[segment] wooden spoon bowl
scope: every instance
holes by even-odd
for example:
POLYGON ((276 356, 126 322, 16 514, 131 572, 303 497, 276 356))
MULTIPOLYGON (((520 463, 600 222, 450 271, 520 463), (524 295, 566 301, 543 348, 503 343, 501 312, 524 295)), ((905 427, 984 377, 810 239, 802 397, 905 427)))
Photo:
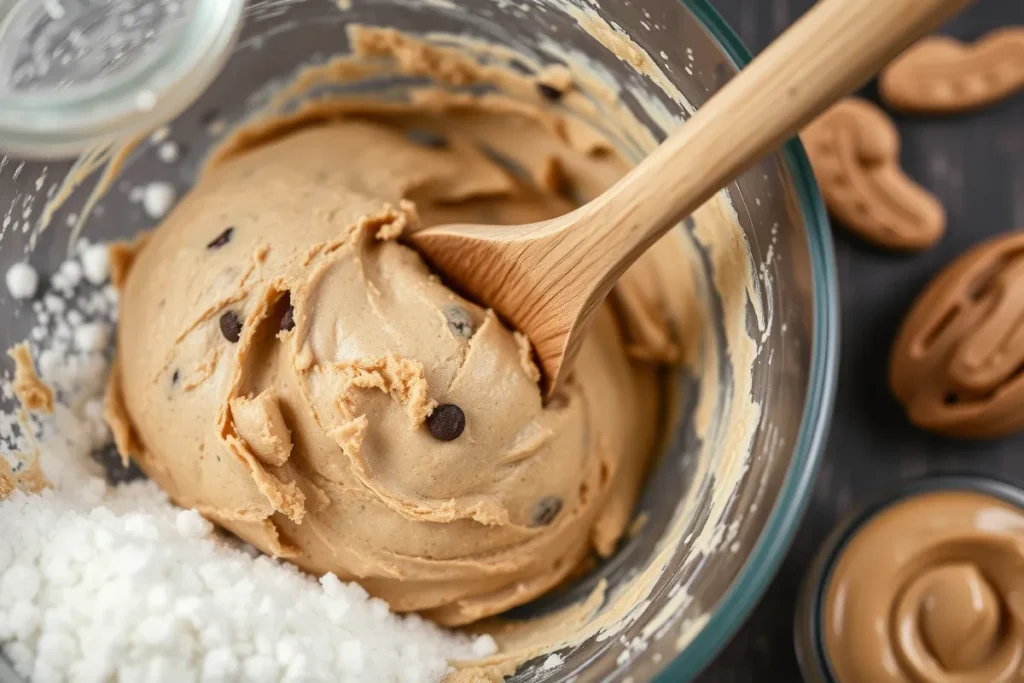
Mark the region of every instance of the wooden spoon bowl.
POLYGON ((544 377, 546 397, 554 393, 566 377, 596 309, 625 270, 661 236, 720 189, 839 98, 854 90, 909 44, 969 4, 973 0, 822 0, 765 50, 632 171, 596 199, 566 215, 548 221, 516 226, 449 225, 417 231, 408 237, 421 254, 455 286, 493 309, 532 340, 544 377))

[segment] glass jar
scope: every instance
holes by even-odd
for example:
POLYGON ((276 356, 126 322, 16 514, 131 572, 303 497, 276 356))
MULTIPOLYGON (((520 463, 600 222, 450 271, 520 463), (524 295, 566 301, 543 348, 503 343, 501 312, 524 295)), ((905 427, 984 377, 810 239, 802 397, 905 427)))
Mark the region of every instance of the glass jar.
POLYGON ((91 146, 146 130, 181 113, 216 77, 230 53, 241 24, 245 0, 1 0, 0 5, 0 151, 29 158, 69 156, 83 152, 91 146))
MULTIPOLYGON (((825 616, 831 582, 838 562, 851 541, 871 520, 893 506, 920 496, 937 493, 958 493, 981 494, 1024 509, 1024 491, 1009 483, 979 476, 965 474, 933 476, 902 483, 863 505, 844 517, 822 544, 803 580, 794 619, 794 636, 796 653, 803 679, 808 683, 841 683, 834 672, 834 665, 826 644, 825 616)), ((970 676, 971 672, 959 672, 970 676)))

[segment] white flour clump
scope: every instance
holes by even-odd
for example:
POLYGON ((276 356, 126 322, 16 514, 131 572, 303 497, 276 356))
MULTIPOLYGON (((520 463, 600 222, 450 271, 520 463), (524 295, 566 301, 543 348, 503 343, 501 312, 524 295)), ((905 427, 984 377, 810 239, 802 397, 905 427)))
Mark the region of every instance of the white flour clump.
POLYGON ((436 683, 450 670, 449 661, 481 658, 497 651, 490 636, 473 638, 441 629, 416 616, 399 617, 356 584, 345 584, 330 574, 318 580, 221 534, 196 512, 176 508, 153 482, 138 479, 118 485, 109 483, 134 478, 115 463, 102 413, 102 391, 110 359, 116 295, 111 288, 91 285, 106 279, 95 247, 84 247, 73 265, 61 266, 62 287, 53 289, 36 308, 38 323, 30 337, 41 377, 54 389, 57 399, 53 418, 28 417, 13 410, 10 381, 3 382, 0 447, 16 474, 29 465, 23 454, 36 451, 51 487, 37 496, 16 491, 0 505, 0 646, 21 676, 36 683, 64 682, 81 683, 278 682, 436 683))
POLYGON ((26 299, 31 298, 35 295, 38 285, 38 275, 34 268, 28 263, 15 263, 7 272, 5 279, 8 290, 12 297, 16 299, 26 299))
POLYGON ((142 194, 141 201, 146 214, 153 219, 158 219, 164 217, 168 212, 174 203, 176 197, 174 187, 168 183, 164 182, 154 182, 144 187, 142 194))

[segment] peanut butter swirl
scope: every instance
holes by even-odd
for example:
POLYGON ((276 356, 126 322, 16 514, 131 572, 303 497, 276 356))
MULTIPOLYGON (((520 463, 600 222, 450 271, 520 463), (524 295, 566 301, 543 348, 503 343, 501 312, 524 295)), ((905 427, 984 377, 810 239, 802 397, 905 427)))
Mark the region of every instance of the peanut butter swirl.
POLYGON ((899 502, 871 518, 846 546, 830 576, 826 591, 824 631, 826 649, 836 680, 846 683, 1004 683, 1024 681, 1024 511, 992 496, 970 492, 936 492, 918 496, 899 502))

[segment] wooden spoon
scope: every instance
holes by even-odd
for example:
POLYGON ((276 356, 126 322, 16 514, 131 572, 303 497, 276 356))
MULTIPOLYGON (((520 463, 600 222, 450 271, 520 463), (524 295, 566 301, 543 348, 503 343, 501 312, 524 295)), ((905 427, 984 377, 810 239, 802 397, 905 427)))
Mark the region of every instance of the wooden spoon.
POLYGON ((822 0, 766 49, 633 170, 596 199, 566 215, 554 219, 518 226, 451 225, 425 229, 410 235, 411 242, 453 285, 492 308, 531 339, 546 380, 546 395, 550 396, 566 377, 593 314, 623 272, 660 237, 748 167, 838 99, 860 85, 905 47, 974 0, 822 0))

